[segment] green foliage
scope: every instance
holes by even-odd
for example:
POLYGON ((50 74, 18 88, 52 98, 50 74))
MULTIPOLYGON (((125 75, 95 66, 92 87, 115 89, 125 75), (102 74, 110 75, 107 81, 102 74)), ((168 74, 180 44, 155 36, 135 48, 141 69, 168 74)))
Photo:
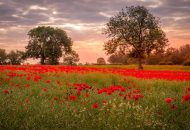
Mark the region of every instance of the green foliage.
POLYGON ((41 60, 41 64, 45 64, 45 60, 48 64, 58 64, 58 58, 62 56, 62 51, 64 51, 66 53, 70 52, 71 50, 72 43, 71 38, 68 37, 65 31, 61 30, 61 29, 49 27, 42 26, 33 29, 28 32, 29 40, 29 42, 27 46, 26 47, 26 53, 28 57, 33 58, 40 58, 41 60))
POLYGON ((79 55, 76 53, 77 52, 72 50, 71 52, 64 55, 63 62, 65 65, 77 65, 77 63, 80 59, 79 60, 79 55))
POLYGON ((23 61, 24 63, 25 58, 26 60, 25 56, 25 53, 21 51, 15 50, 17 51, 11 51, 9 54, 8 52, 7 59, 8 62, 6 63, 13 65, 20 65, 23 61))
POLYGON ((0 65, 2 65, 6 64, 7 56, 5 49, 0 49, 0 65))
POLYGON ((146 60, 146 63, 149 64, 164 64, 168 65, 171 64, 178 65, 182 65, 190 59, 190 45, 188 44, 182 46, 178 49, 171 47, 167 48, 165 51, 161 52, 154 52, 149 55, 146 60))
POLYGON ((105 43, 104 46, 105 51, 106 50, 107 54, 112 54, 116 52, 125 52, 123 53, 128 54, 132 57, 140 59, 139 60, 139 69, 142 69, 142 58, 145 58, 145 55, 149 55, 153 50, 159 51, 163 49, 167 44, 168 41, 164 32, 160 28, 158 19, 155 18, 145 7, 141 6, 130 6, 132 7, 127 7, 117 14, 116 16, 112 17, 106 25, 105 34, 107 34, 112 39, 105 43))
POLYGON ((186 66, 190 66, 190 60, 188 60, 184 62, 183 65, 186 66))

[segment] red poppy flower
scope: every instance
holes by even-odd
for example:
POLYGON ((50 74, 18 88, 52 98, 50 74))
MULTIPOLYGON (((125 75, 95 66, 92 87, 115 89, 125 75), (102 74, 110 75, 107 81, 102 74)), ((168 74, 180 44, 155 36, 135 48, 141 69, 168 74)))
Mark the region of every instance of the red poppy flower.
POLYGON ((165 101, 166 103, 170 103, 174 100, 171 98, 165 98, 164 102, 165 101))
POLYGON ((87 93, 86 94, 85 96, 88 97, 91 95, 87 93))
POLYGON ((60 87, 61 84, 62 83, 58 80, 57 79, 57 83, 60 87))
POLYGON ((58 97, 54 97, 54 100, 57 101, 58 99, 58 97))
POLYGON ((50 83, 51 81, 50 80, 46 80, 46 83, 50 83))
POLYGON ((9 94, 10 93, 8 89, 4 89, 3 92, 5 94, 9 94))
POLYGON ((190 100, 190 94, 185 94, 187 95, 183 96, 183 102, 188 102, 186 101, 190 100))
POLYGON ((91 107, 95 109, 98 108, 98 103, 97 105, 96 103, 92 105, 93 106, 91 107))
POLYGON ((48 89, 47 88, 43 88, 43 91, 46 92, 47 92, 48 89))
POLYGON ((72 101, 76 100, 76 96, 75 95, 71 95, 70 94, 69 99, 72 101))
POLYGON ((190 87, 189 87, 185 89, 188 91, 190 91, 190 87))
POLYGON ((134 100, 138 100, 140 97, 140 95, 138 94, 136 94, 133 96, 134 100))
POLYGON ((102 90, 98 90, 98 94, 102 94, 104 92, 102 90))

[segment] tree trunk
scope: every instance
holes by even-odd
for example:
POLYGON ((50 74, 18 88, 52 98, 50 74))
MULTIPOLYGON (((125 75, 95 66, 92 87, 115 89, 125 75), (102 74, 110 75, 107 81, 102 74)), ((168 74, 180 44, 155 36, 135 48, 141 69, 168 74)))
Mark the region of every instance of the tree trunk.
POLYGON ((142 58, 139 58, 138 61, 138 68, 139 70, 143 70, 142 62, 142 58))
POLYGON ((42 55, 40 63, 43 65, 45 64, 45 57, 43 56, 42 55))

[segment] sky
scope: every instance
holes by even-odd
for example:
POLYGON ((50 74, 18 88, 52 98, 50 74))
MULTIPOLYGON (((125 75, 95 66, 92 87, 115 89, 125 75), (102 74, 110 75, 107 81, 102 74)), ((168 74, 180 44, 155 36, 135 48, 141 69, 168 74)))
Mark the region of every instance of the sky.
POLYGON ((0 0, 0 48, 6 49, 7 53, 11 50, 25 50, 25 47, 28 43, 29 38, 27 34, 29 30, 38 26, 49 26, 61 28, 67 32, 68 36, 72 38, 73 42, 73 48, 79 55, 81 63, 96 63, 97 58, 102 57, 107 58, 107 57, 103 48, 103 44, 108 40, 106 36, 102 33, 106 23, 109 21, 109 18, 115 15, 120 11, 127 6, 138 5, 144 6, 149 9, 152 14, 160 19, 160 24, 166 35, 169 40, 170 46, 177 48, 185 44, 190 44, 190 0, 0 0))

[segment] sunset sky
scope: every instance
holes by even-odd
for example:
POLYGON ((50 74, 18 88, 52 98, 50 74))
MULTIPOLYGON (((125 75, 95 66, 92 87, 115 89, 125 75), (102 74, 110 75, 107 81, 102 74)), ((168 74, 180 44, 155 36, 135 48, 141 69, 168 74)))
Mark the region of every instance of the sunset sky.
POLYGON ((174 47, 178 47, 182 45, 190 43, 190 0, 0 0, 0 48, 6 49, 7 51, 14 50, 24 50, 24 47, 28 44, 28 39, 27 32, 31 29, 37 26, 42 25, 57 27, 65 30, 72 39, 73 41, 73 49, 76 50, 80 57, 80 62, 84 63, 87 62, 93 62, 95 63, 98 57, 105 57, 106 59, 105 51, 103 51, 103 45, 106 40, 106 36, 102 34, 103 27, 108 21, 110 17, 115 15, 119 11, 127 6, 136 5, 142 5, 148 8, 153 15, 160 18, 161 25, 167 36, 169 40, 170 46, 174 47))

